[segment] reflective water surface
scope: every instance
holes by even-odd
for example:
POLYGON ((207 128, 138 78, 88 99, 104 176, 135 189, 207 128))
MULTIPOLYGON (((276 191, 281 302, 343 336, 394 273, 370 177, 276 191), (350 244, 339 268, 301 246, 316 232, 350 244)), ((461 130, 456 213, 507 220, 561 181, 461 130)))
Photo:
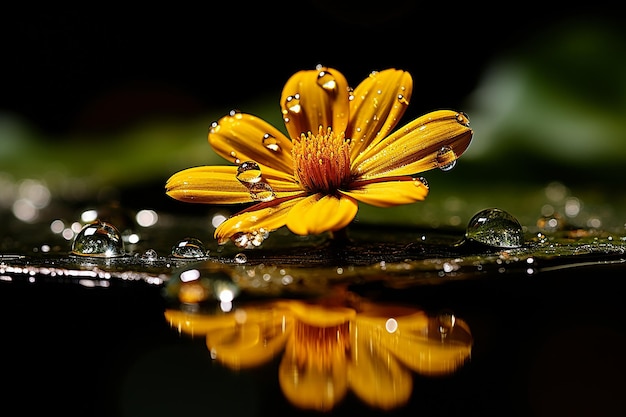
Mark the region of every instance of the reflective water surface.
POLYGON ((625 272, 625 236, 594 229, 559 227, 547 216, 539 229, 524 228, 507 212, 494 208, 476 213, 465 228, 424 230, 354 224, 343 242, 322 237, 300 238, 279 230, 252 251, 232 242, 221 247, 193 236, 198 219, 168 219, 166 214, 145 212, 135 218, 107 216, 106 220, 86 218, 82 227, 54 223, 48 232, 16 241, 32 249, 7 249, 0 256, 0 306, 4 328, 3 356, 20 365, 5 372, 7 405, 23 390, 42 401, 21 406, 26 409, 45 407, 68 412, 79 409, 90 415, 178 415, 189 413, 225 415, 342 414, 377 415, 528 415, 584 415, 625 408, 623 399, 626 338, 624 294, 619 283, 625 272))

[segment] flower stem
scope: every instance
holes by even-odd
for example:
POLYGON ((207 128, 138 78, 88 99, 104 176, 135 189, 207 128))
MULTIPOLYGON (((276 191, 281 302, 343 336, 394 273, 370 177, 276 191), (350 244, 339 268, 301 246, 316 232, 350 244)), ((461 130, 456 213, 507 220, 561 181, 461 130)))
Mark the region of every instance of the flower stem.
POLYGON ((347 232, 347 228, 343 228, 338 230, 330 232, 330 239, 333 245, 344 245, 350 242, 350 239, 347 232))

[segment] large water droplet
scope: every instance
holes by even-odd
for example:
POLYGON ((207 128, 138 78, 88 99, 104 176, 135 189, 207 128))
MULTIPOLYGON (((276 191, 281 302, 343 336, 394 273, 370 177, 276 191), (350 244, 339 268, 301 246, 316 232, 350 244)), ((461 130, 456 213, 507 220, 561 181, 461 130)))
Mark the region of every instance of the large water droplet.
POLYGON ((475 215, 468 224, 465 236, 467 240, 474 241, 486 245, 501 248, 514 248, 521 247, 524 241, 523 230, 518 220, 510 214, 502 210, 495 208, 489 208, 481 211, 475 215))
POLYGON ((122 237, 117 228, 108 222, 95 221, 84 226, 80 232, 76 236, 72 244, 71 253, 75 255, 98 257, 115 257, 124 255, 124 245, 122 237))
POLYGON ((261 179, 261 170, 259 166, 256 162, 252 161, 247 161, 242 163, 238 166, 236 175, 237 179, 241 182, 246 186, 250 184, 259 182, 261 179))
POLYGON ((171 256, 177 258, 200 258, 206 256, 206 251, 203 244, 199 239, 195 238, 187 238, 179 241, 173 246, 171 252, 171 256))
POLYGON ((456 164, 457 157, 454 151, 448 146, 444 146, 437 152, 436 159, 437 166, 443 171, 448 171, 454 168, 456 164))
POLYGON ((258 202, 265 202, 273 200, 276 196, 275 193, 270 185, 264 182, 259 182, 255 183, 249 184, 249 188, 251 199, 258 202))

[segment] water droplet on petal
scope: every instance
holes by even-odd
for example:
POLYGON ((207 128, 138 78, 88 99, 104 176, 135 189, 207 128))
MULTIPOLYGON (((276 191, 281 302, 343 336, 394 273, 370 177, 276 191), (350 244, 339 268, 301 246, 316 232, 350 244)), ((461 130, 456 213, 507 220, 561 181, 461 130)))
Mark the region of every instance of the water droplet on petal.
POLYGON ((337 82, 333 75, 327 71, 323 70, 318 73, 317 83, 325 90, 333 91, 337 89, 337 82))
POLYGON ((417 179, 427 188, 425 189, 429 189, 429 184, 426 178, 422 177, 418 177, 417 179))
POLYGON ((428 187, 428 182, 423 178, 419 177, 421 178, 413 178, 413 184, 417 187, 423 187, 428 190, 429 186, 428 187))
POLYGON ((238 166, 237 171, 236 178, 242 183, 247 186, 251 184, 259 182, 261 179, 261 171, 260 167, 256 162, 252 161, 247 161, 242 163, 238 166))
POLYGON ((280 143, 275 137, 268 133, 266 133, 263 137, 262 142, 263 146, 270 150, 274 152, 281 152, 280 143))
POLYGON ((408 105, 409 103, 405 96, 402 94, 398 94, 397 98, 400 103, 404 105, 408 105))
POLYGON ((467 127, 469 127, 470 123, 468 116, 465 113, 461 112, 456 115, 456 116, 458 123, 459 123, 467 127))
POLYGON ((454 151, 448 146, 444 146, 437 152, 436 159, 437 166, 443 171, 448 171, 454 168, 456 164, 457 157, 454 151))
POLYGON ((296 95, 288 96, 285 100, 285 105, 286 109, 292 113, 300 113, 301 109, 300 100, 300 95, 298 94, 294 94, 296 95))
POLYGON ((173 246, 171 252, 171 256, 177 258, 200 258, 206 256, 206 251, 203 244, 199 239, 195 238, 187 238, 179 241, 173 246))
POLYGON ((243 114, 240 110, 236 109, 232 109, 229 113, 229 116, 233 117, 236 119, 241 119, 243 118, 243 114))
POLYGON ((115 257, 124 255, 124 245, 122 237, 117 228, 108 222, 95 221, 95 222, 85 225, 82 229, 76 236, 72 244, 71 253, 75 255, 99 257, 115 257))
POLYGON ((256 182, 258 183, 253 183, 249 185, 249 189, 250 195, 252 200, 259 202, 265 202, 273 200, 276 196, 275 193, 270 185, 264 182, 256 182))
POLYGON ((495 208, 489 208, 481 211, 474 216, 468 224, 465 235, 466 240, 474 241, 489 246, 501 248, 514 248, 521 247, 524 241, 523 230, 518 220, 510 214, 502 210, 495 208))

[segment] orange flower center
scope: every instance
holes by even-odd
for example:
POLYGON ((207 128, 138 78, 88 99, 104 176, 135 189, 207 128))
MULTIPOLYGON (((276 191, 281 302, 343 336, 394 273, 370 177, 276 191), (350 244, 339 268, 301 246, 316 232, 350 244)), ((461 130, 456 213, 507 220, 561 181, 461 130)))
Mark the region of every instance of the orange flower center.
POLYGON ((346 322, 331 326, 325 327, 320 327, 302 322, 298 320, 295 324, 294 331, 295 353, 298 366, 302 369, 309 367, 315 368, 321 370, 330 370, 339 363, 345 362, 350 350, 350 322, 346 322))
POLYGON ((351 181, 350 167, 350 141, 344 137, 344 132, 337 134, 329 127, 325 132, 321 125, 316 135, 311 132, 302 135, 293 141, 292 154, 295 166, 295 176, 299 183, 307 190, 313 193, 320 192, 331 194, 351 181))

